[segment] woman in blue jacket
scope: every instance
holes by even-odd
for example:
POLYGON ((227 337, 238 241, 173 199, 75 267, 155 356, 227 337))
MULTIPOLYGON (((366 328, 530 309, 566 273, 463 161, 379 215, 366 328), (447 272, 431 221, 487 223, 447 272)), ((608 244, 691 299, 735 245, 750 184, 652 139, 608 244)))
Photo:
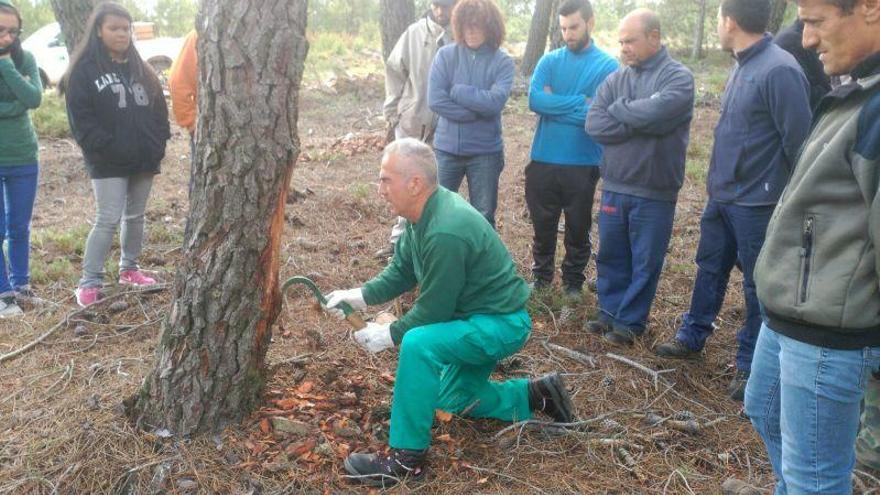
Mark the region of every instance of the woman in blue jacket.
POLYGON ((38 69, 33 55, 23 50, 20 41, 22 23, 19 11, 6 0, 0 0, 0 318, 14 317, 23 314, 15 300, 34 296, 29 285, 29 251, 30 225, 38 180, 38 142, 28 111, 40 106, 42 90, 38 69), (7 242, 8 257, 4 257, 2 246, 5 238, 7 242))
POLYGON ((144 227, 144 211, 153 181, 165 152, 166 142, 170 136, 167 105, 158 77, 139 55, 132 42, 130 13, 118 4, 107 1, 96 6, 86 28, 86 36, 74 52, 70 65, 59 89, 66 93, 67 111, 72 133, 82 150, 95 195, 97 208, 96 220, 87 240, 83 262, 83 274, 76 291, 79 306, 86 306, 100 300, 104 273, 104 264, 117 229, 121 222, 120 244, 119 283, 140 286, 156 284, 155 280, 139 268, 137 260, 142 250, 144 227))
POLYGON ((503 17, 494 0, 460 0, 453 11, 451 24, 456 42, 439 49, 431 68, 428 92, 429 106, 439 118, 433 142, 438 162, 438 179, 442 186, 457 192, 463 179, 467 177, 470 202, 494 228, 499 178, 504 165, 501 113, 509 96, 514 76, 514 64, 510 56, 500 49, 505 33, 503 17))

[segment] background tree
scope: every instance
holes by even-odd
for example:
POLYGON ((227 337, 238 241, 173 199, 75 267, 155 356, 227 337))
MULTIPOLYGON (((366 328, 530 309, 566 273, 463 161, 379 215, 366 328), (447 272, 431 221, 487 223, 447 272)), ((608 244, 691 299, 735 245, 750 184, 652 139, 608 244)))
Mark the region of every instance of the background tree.
POLYGON ((269 2, 262 0, 203 0, 200 18, 212 21, 199 24, 200 81, 197 158, 194 164, 190 211, 184 239, 184 255, 176 274, 171 312, 164 321, 154 369, 146 377, 139 392, 126 401, 129 416, 144 428, 166 428, 179 436, 216 430, 242 419, 260 402, 265 380, 264 362, 273 324, 280 311, 279 254, 286 198, 292 170, 300 150, 297 132, 298 94, 308 46, 306 39, 307 0, 269 2))
POLYGON ((768 25, 768 31, 775 34, 779 31, 785 17, 786 9, 788 4, 788 0, 772 0, 772 8, 768 25))
POLYGON ((160 36, 164 36, 177 37, 184 36, 195 27, 194 22, 198 7, 198 2, 195 0, 158 0, 155 9, 155 20, 158 30, 160 36))
POLYGON ((699 5, 696 24, 695 22, 693 41, 691 52, 691 57, 694 59, 699 59, 703 57, 703 48, 705 28, 705 22, 707 6, 707 0, 697 0, 699 5))
POLYGON ((544 54, 547 44, 548 30, 549 32, 551 22, 559 24, 554 13, 555 0, 536 0, 534 13, 531 19, 531 26, 529 30, 528 39, 520 69, 523 76, 528 77, 532 74, 540 57, 544 54))
POLYGON ((65 40, 66 47, 68 52, 72 52, 77 43, 82 37, 86 22, 93 9, 94 5, 99 2, 96 0, 50 0, 56 19, 60 25, 61 31, 65 40))
POLYGON ((383 60, 387 59, 395 44, 405 30, 415 20, 415 6, 413 0, 380 0, 381 26, 382 48, 383 60))

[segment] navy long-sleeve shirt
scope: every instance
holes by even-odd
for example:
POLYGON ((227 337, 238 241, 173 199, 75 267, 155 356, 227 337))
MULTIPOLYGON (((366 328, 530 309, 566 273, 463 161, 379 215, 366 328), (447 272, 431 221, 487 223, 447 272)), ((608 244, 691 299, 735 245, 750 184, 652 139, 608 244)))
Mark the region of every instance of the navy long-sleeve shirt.
POLYGON ((587 116, 586 131, 592 138, 604 146, 604 153, 601 169, 604 190, 645 198, 675 202, 684 177, 685 159, 694 102, 694 79, 690 70, 670 57, 665 47, 637 67, 624 67, 609 76, 600 87, 587 116))
POLYGON ((770 35, 765 35, 759 42, 736 54, 737 62, 728 81, 723 97, 721 115, 714 134, 715 138, 707 181, 709 197, 716 201, 747 206, 767 206, 777 202, 788 180, 799 150, 809 133, 811 118, 808 81, 794 57, 773 43, 770 35))

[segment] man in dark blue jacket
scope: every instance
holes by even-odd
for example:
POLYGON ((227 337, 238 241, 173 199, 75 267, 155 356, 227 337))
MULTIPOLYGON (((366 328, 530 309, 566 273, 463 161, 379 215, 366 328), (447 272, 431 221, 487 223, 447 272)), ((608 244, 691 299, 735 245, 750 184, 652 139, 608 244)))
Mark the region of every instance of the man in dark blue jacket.
POLYGON ((671 58, 661 42, 660 20, 656 14, 646 9, 638 9, 623 18, 619 31, 622 61, 625 67, 610 75, 600 87, 588 114, 585 131, 605 148, 601 169, 603 189, 599 219, 600 250, 597 257, 599 313, 597 321, 587 321, 586 328, 613 343, 629 343, 644 332, 648 315, 656 290, 672 229, 677 195, 684 178, 685 158, 694 103, 694 81, 692 73, 684 66, 671 58))
POLYGON ((696 257, 698 268, 690 306, 675 337, 657 347, 656 354, 667 357, 684 358, 697 356, 714 329, 714 321, 723 303, 730 272, 737 263, 743 274, 743 290, 746 306, 745 320, 737 335, 736 371, 727 393, 735 400, 742 400, 761 321, 753 274, 756 258, 762 246, 770 216, 788 179, 797 154, 809 131, 811 118, 808 81, 794 57, 776 45, 765 31, 771 7, 767 0, 723 0, 718 14, 718 33, 722 47, 733 54, 736 61, 723 95, 721 115, 715 130, 715 139, 707 181, 709 199, 701 220, 701 236, 696 257))

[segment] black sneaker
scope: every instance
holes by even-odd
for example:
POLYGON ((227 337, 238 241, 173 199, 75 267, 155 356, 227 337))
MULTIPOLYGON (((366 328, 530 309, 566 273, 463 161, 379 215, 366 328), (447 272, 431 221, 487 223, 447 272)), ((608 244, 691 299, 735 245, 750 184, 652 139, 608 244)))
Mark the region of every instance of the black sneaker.
POLYGON ((528 385, 529 406, 532 411, 539 411, 544 413, 551 417, 555 422, 562 423, 568 423, 572 422, 573 414, 573 409, 569 394, 562 378, 558 373, 553 373, 538 379, 531 380, 528 385))
POLYGON ((380 453, 352 453, 344 461, 344 467, 350 480, 369 486, 385 488, 391 487, 407 478, 418 481, 424 478, 424 467, 427 450, 416 450, 396 449, 392 448, 388 454, 380 453))
POLYGON ((529 283, 529 286, 532 291, 538 291, 547 289, 551 286, 551 282, 546 280, 540 279, 535 279, 533 282, 529 283))
POLYGON ((747 382, 750 375, 750 371, 737 370, 727 388, 727 393, 729 397, 735 401, 743 402, 744 398, 744 393, 747 382))
POLYGON ((611 327, 606 323, 602 321, 598 320, 587 320, 584 324, 583 328, 587 331, 594 334, 599 335, 604 335, 609 332, 611 332, 611 327))
POLYGON ((686 346, 687 345, 676 338, 673 338, 661 344, 654 349, 656 355, 667 358, 684 359, 695 359, 700 356, 701 351, 695 351, 686 346))
POLYGON ((637 335, 627 330, 613 329, 611 331, 607 332, 603 335, 603 339, 611 344, 620 345, 632 345, 637 335))
POLYGON ((563 293, 567 298, 576 299, 580 299, 582 296, 582 286, 569 285, 567 283, 563 288, 563 293))

